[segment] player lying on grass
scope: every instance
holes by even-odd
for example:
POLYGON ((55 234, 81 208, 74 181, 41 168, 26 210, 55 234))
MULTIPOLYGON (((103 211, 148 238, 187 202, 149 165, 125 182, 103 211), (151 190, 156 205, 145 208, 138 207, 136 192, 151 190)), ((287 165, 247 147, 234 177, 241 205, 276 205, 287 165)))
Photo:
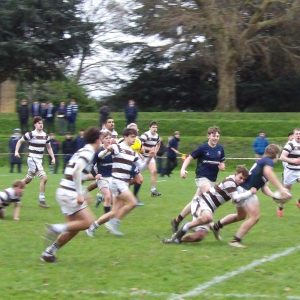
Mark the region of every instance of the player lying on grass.
MULTIPOLYGON (((261 189, 264 194, 275 199, 277 193, 272 192, 267 183, 268 180, 276 187, 281 195, 282 200, 289 199, 291 195, 288 190, 281 183, 274 172, 273 168, 274 164, 278 159, 281 150, 280 147, 274 144, 271 144, 266 147, 263 157, 254 164, 250 170, 250 174, 246 181, 239 189, 243 193, 253 187, 258 190, 261 189)), ((241 248, 245 248, 245 246, 241 243, 242 239, 259 220, 260 215, 259 198, 255 195, 250 195, 242 201, 240 201, 236 206, 236 213, 230 214, 221 219, 212 226, 212 229, 216 238, 220 240, 219 230, 226 225, 243 220, 245 220, 241 225, 231 241, 230 241, 229 245, 241 248)))
POLYGON ((16 221, 18 221, 20 217, 21 199, 25 187, 25 183, 21 180, 16 180, 12 185, 12 186, 2 191, 0 191, 0 217, 2 220, 5 216, 5 207, 9 206, 10 204, 14 204, 13 219, 16 221))
POLYGON ((192 242, 201 241, 209 231, 209 225, 213 220, 213 214, 217 208, 226 202, 232 199, 236 203, 256 193, 256 188, 252 188, 248 191, 238 194, 237 187, 245 182, 249 174, 248 170, 243 166, 237 166, 235 174, 227 177, 227 178, 215 186, 210 188, 208 191, 201 194, 192 200, 191 207, 191 213, 193 217, 193 220, 183 225, 171 238, 163 240, 164 243, 171 243, 192 242), (195 230, 191 235, 186 233, 191 229, 195 230))

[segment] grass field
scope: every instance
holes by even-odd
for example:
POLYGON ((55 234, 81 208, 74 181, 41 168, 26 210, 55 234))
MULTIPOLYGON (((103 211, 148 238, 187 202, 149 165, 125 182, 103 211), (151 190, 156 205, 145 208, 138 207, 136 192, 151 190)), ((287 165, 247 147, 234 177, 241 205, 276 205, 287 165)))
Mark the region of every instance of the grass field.
MULTIPOLYGON (((227 245, 239 224, 230 225, 222 231, 223 242, 215 241, 211 234, 201 243, 173 245, 163 245, 159 239, 171 235, 169 222, 191 198, 195 189, 193 172, 191 168, 188 179, 184 180, 180 179, 178 173, 169 178, 159 178, 158 189, 164 194, 158 198, 151 198, 149 194, 149 176, 145 172, 145 183, 142 188, 140 198, 145 202, 145 206, 136 208, 122 223, 121 228, 125 235, 121 238, 117 238, 107 233, 104 227, 98 230, 93 240, 81 232, 72 242, 58 252, 58 262, 54 264, 47 264, 40 262, 39 257, 44 247, 43 235, 45 223, 62 223, 63 217, 53 197, 61 175, 49 175, 46 195, 51 209, 42 209, 37 206, 38 180, 34 180, 25 190, 20 222, 12 221, 12 207, 8 207, 6 220, 0 220, 1 232, 1 246, 0 267, 1 271, 0 290, 0 299, 183 299, 300 299, 299 275, 300 241, 299 235, 300 227, 300 210, 294 205, 300 190, 296 184, 293 190, 294 197, 286 207, 284 218, 278 219, 276 215, 276 207, 272 201, 259 193, 261 201, 261 220, 245 238, 246 249, 235 249, 227 245)), ((0 190, 6 187, 19 176, 15 174, 6 174, 7 170, 2 168, 0 178, 0 190)), ((230 202, 217 209, 215 219, 235 210, 230 202)), ((102 207, 97 209, 91 206, 96 215, 102 214, 102 207)), ((224 171, 219 179, 229 174, 224 171)))

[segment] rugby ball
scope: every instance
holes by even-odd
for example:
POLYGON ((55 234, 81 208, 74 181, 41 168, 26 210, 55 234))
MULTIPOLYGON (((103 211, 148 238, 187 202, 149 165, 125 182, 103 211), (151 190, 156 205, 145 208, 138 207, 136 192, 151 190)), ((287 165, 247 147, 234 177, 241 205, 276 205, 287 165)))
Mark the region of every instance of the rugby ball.
POLYGON ((288 195, 290 196, 286 197, 283 197, 281 193, 279 192, 281 191, 275 191, 274 193, 273 200, 278 203, 285 203, 291 199, 292 196, 289 192, 288 195))
POLYGON ((138 138, 136 138, 134 143, 131 147, 135 152, 139 153, 141 152, 142 144, 141 140, 138 138))

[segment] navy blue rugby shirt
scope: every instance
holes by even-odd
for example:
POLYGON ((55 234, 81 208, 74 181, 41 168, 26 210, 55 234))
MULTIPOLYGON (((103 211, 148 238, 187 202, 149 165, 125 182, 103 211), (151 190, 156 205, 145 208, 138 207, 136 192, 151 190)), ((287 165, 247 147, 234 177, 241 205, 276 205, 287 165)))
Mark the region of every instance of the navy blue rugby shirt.
POLYGON ((195 173, 196 173, 196 178, 204 177, 214 182, 216 181, 219 170, 218 166, 220 162, 224 162, 225 160, 225 154, 223 146, 222 146, 218 144, 214 147, 210 147, 208 143, 203 143, 205 144, 200 145, 197 149, 190 154, 193 158, 193 159, 197 159, 197 165, 195 173))
POLYGON ((101 174, 103 178, 104 177, 111 177, 112 175, 112 155, 111 153, 107 154, 104 158, 99 158, 98 156, 99 152, 104 150, 104 148, 102 146, 101 148, 95 155, 93 164, 97 165, 95 169, 95 165, 93 169, 92 168, 92 173, 95 177, 96 174, 101 174))
POLYGON ((250 174, 246 181, 241 185, 244 189, 248 190, 252 187, 254 187, 258 190, 265 185, 265 184, 268 180, 267 179, 263 174, 263 170, 265 166, 269 166, 273 168, 274 164, 273 160, 271 158, 267 157, 262 157, 264 158, 259 159, 252 167, 250 170, 250 174))

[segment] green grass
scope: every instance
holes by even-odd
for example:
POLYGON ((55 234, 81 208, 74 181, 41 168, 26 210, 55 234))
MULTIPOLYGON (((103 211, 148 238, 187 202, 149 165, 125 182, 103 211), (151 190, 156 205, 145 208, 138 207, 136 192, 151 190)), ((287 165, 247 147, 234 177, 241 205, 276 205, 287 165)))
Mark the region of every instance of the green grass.
MULTIPOLYGON (((46 264, 39 261, 40 254, 44 248, 42 236, 44 232, 44 224, 62 222, 63 218, 54 199, 55 191, 61 175, 49 175, 46 195, 51 208, 47 210, 37 207, 38 181, 36 179, 26 188, 19 222, 11 221, 12 207, 8 207, 6 220, 0 220, 1 232, 1 254, 0 258, 1 278, 0 285, 1 299, 168 299, 174 294, 183 294, 216 277, 238 269, 252 262, 283 251, 288 248, 299 246, 300 211, 294 204, 300 189, 298 185, 293 186, 293 200, 286 206, 284 218, 278 219, 275 213, 275 204, 260 193, 262 217, 260 221, 246 237, 243 242, 249 247, 245 249, 233 249, 227 245, 239 224, 234 224, 222 230, 223 242, 216 242, 211 234, 202 243, 174 245, 163 245, 158 238, 170 236, 169 222, 191 198, 195 190, 193 169, 190 169, 189 176, 186 180, 180 179, 178 173, 169 178, 159 178, 158 188, 164 194, 158 198, 150 198, 149 193, 149 176, 145 172, 145 182, 141 191, 141 198, 146 206, 137 208, 122 222, 121 229, 126 235, 120 239, 107 233, 104 228, 99 228, 94 239, 89 238, 82 232, 76 238, 58 252, 58 262, 54 264, 46 264)), ((299 258, 299 250, 281 258, 260 265, 208 288, 201 294, 195 297, 182 299, 234 299, 234 295, 251 295, 253 299, 261 299, 260 295, 265 295, 266 299, 300 299, 299 275, 300 271, 299 258)), ((6 173, 6 169, 2 168, 0 179, 0 189, 6 187, 19 175, 6 173)), ((230 202, 217 209, 216 218, 235 210, 230 202)), ((102 214, 102 207, 97 209, 91 206, 96 215, 102 214)), ((224 171, 220 178, 229 173, 224 171)))

